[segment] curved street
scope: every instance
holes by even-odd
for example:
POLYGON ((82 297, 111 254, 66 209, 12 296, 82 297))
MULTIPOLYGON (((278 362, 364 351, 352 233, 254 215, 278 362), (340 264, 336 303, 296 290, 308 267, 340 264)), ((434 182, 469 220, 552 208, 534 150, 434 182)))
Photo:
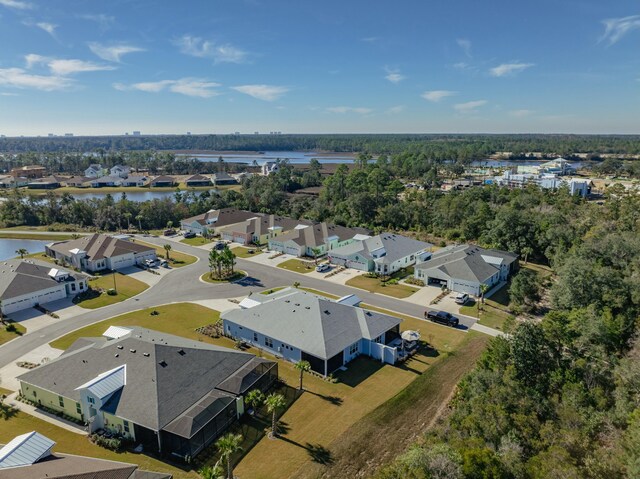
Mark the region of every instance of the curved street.
MULTIPOLYGON (((176 242, 172 244, 173 250, 193 255, 199 259, 196 263, 173 270, 161 278, 159 282, 133 298, 108 306, 86 312, 64 320, 51 319, 51 324, 0 346, 0 369, 18 359, 25 354, 70 332, 102 320, 132 311, 170 303, 214 299, 237 298, 264 289, 290 285, 297 281, 301 286, 315 289, 339 296, 354 294, 361 298, 364 303, 422 319, 426 307, 379 294, 372 293, 359 289, 305 276, 294 272, 237 258, 237 268, 246 271, 248 275, 244 280, 234 283, 209 284, 199 280, 200 276, 209 271, 207 250, 176 242)), ((476 319, 460 315, 461 330, 474 326, 476 319)), ((166 243, 163 238, 144 237, 143 241, 159 245, 166 243)))

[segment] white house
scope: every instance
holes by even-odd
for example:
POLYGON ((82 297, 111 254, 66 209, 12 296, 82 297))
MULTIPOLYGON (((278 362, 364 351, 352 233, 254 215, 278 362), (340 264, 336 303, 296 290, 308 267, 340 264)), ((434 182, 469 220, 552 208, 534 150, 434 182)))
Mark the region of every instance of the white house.
POLYGON ((89 276, 79 273, 57 268, 48 263, 35 260, 23 260, 13 259, 0 263, 0 291, 1 309, 3 314, 8 314, 39 305, 77 295, 87 289, 89 276))
POLYGON ((211 210, 199 215, 181 220, 181 228, 186 231, 192 232, 198 234, 219 233, 222 228, 231 225, 243 222, 249 219, 261 215, 258 213, 254 213, 249 211, 232 208, 222 208, 224 209, 211 210))
POLYGON ((98 178, 105 175, 105 169, 99 164, 92 164, 84 171, 84 176, 88 178, 98 178))
POLYGON ((128 176, 130 171, 130 167, 125 165, 114 165, 110 170, 110 175, 114 177, 117 177, 124 178, 128 176))
POLYGON ((288 232, 272 238, 268 240, 268 248, 273 251, 277 251, 293 255, 299 257, 305 256, 312 257, 325 255, 330 251, 348 244, 361 238, 368 237, 370 231, 363 228, 351 228, 333 224, 323 223, 310 224, 307 222, 302 222, 298 225, 288 232))
POLYGON ((481 248, 473 245, 457 245, 444 248, 434 253, 431 258, 415 266, 414 276, 428 285, 446 286, 449 290, 479 296, 481 292, 481 284, 490 287, 508 279, 509 275, 517 269, 518 263, 517 255, 513 253, 497 250, 481 248))
POLYGON ((347 245, 330 251, 328 256, 331 263, 369 272, 374 272, 385 275, 391 274, 403 268, 407 268, 424 261, 431 257, 431 249, 433 245, 396 234, 392 233, 383 233, 377 236, 360 239, 347 245))
POLYGON ((271 161, 267 161, 261 165, 261 173, 263 176, 267 176, 278 171, 279 167, 278 163, 271 161))
POLYGON ((154 248, 104 234, 94 234, 73 240, 53 243, 46 246, 45 251, 47 255, 65 263, 70 264, 76 268, 92 272, 107 270, 117 270, 143 263, 147 260, 157 260, 156 252, 154 248))

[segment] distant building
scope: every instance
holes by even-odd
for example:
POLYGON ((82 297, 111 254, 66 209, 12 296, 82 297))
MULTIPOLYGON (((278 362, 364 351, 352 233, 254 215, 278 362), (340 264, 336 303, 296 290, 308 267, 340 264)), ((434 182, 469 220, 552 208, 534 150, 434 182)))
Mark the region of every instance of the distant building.
POLYGON ((251 218, 258 216, 259 214, 248 211, 231 208, 222 208, 224 209, 210 210, 203 214, 181 220, 181 228, 186 231, 193 232, 198 234, 215 233, 219 233, 223 227, 243 222, 251 218))
POLYGON ((211 186, 212 184, 211 178, 203 175, 198 174, 188 177, 185 181, 185 185, 188 187, 211 186))
POLYGON ((561 176, 570 175, 575 174, 577 171, 575 167, 573 167, 569 161, 563 158, 558 158, 553 160, 543 163, 538 167, 540 172, 553 174, 561 176))
POLYGON ((277 251, 299 257, 303 256, 314 257, 316 251, 320 257, 332 250, 349 244, 359 239, 363 236, 368 236, 371 232, 363 228, 351 228, 323 222, 309 225, 305 224, 301 224, 290 231, 274 238, 270 239, 268 243, 268 248, 273 251, 277 251))
POLYGON ((9 188, 24 187, 29 183, 29 179, 22 177, 17 177, 6 175, 2 175, 0 178, 0 188, 9 188))
POLYGON ((269 161, 267 161, 261 165, 261 173, 263 176, 267 176, 278 171, 279 167, 278 163, 269 161))
POLYGON ((29 182, 26 186, 30 189, 55 189, 60 187, 61 185, 60 181, 56 177, 53 176, 49 177, 39 178, 29 182))
POLYGON ((236 184, 238 183, 236 179, 225 172, 219 172, 221 173, 216 173, 212 175, 213 182, 215 186, 222 185, 236 184))
POLYGON ((36 165, 29 165, 31 166, 26 166, 14 168, 10 170, 10 175, 17 177, 24 177, 30 179, 35 179, 44 177, 46 173, 46 168, 42 166, 36 165))
POLYGON ((128 175, 130 171, 130 167, 125 165, 114 165, 110 170, 110 175, 116 177, 126 178, 128 175))
POLYGON ((50 302, 77 295, 87 289, 89 276, 62 268, 42 261, 30 259, 11 259, 3 262, 0 266, 0 296, 1 304, 0 308, 3 314, 8 314, 50 302))
POLYGON ((72 133, 65 133, 64 136, 67 137, 72 137, 75 135, 72 133))
POLYGON ((133 136, 141 136, 141 132, 139 131, 134 131, 132 132, 133 136))
POLYGON ((152 179, 149 184, 150 187, 172 187, 177 185, 176 179, 174 177, 165 175, 161 175, 152 179))
POLYGON ((98 178, 105 175, 105 169, 99 164, 92 164, 84 171, 84 176, 90 178, 98 178))

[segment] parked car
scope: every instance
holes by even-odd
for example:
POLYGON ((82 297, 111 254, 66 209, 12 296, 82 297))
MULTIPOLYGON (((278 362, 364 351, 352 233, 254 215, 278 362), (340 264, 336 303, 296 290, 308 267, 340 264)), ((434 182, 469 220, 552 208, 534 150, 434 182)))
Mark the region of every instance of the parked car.
POLYGON ((164 267, 165 268, 169 268, 169 264, 167 260, 166 259, 162 259, 160 262, 160 266, 164 267))
POLYGON ((469 299, 469 295, 466 293, 458 293, 455 298, 455 302, 458 304, 464 305, 469 299))
POLYGON ((196 236, 197 235, 193 232, 185 232, 184 234, 184 238, 186 239, 195 238, 196 236))
POLYGON ((172 236, 176 234, 176 230, 174 229, 165 229, 163 233, 164 236, 172 236))
POLYGON ((214 246, 216 250, 223 250, 225 247, 226 245, 227 244, 221 241, 218 241, 214 246))
POLYGON ((147 259, 146 261, 145 259, 145 265, 150 268, 153 267, 155 267, 157 265, 158 261, 157 259, 155 260, 151 259, 147 259))
POLYGON ((427 319, 431 320, 431 321, 446 325, 453 327, 457 327, 459 324, 458 318, 454 316, 450 313, 443 311, 427 311, 426 314, 427 319))
POLYGON ((322 273, 327 271, 330 270, 330 265, 327 263, 323 263, 325 264, 321 264, 316 267, 316 272, 322 273))

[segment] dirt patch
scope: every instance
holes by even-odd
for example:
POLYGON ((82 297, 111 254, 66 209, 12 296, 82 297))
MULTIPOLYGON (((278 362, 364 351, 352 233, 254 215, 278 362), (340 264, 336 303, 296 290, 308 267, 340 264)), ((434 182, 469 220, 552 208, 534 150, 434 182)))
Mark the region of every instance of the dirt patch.
POLYGON ((438 417, 446 410, 446 405, 460 379, 472 368, 489 341, 488 336, 469 334, 468 338, 459 349, 429 369, 404 390, 353 425, 332 443, 328 449, 331 460, 321 464, 314 463, 306 465, 292 477, 300 479, 323 478, 355 478, 370 477, 385 464, 389 463, 437 421, 438 417))

